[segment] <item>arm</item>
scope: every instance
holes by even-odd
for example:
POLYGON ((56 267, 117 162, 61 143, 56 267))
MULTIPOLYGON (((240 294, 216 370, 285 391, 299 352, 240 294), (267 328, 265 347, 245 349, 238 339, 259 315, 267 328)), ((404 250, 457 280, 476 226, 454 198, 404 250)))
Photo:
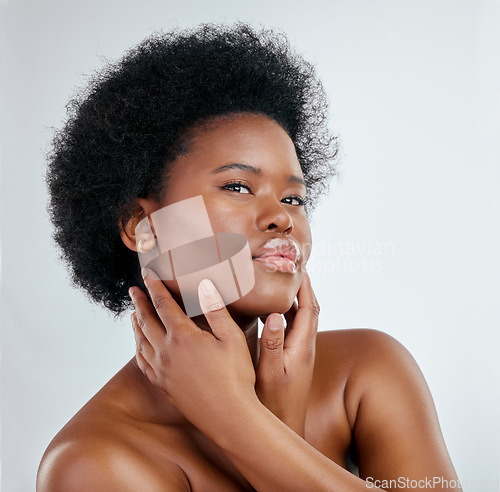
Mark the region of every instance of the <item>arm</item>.
MULTIPOLYGON (((247 403, 241 413, 245 415, 244 425, 240 427, 237 410, 225 421, 231 433, 214 429, 213 439, 223 448, 240 471, 252 483, 252 474, 261 475, 268 473, 265 484, 273 490, 273 478, 276 490, 299 490, 307 484, 308 490, 377 490, 377 486, 387 490, 460 490, 457 477, 443 440, 432 398, 418 366, 407 350, 389 335, 373 330, 355 330, 357 335, 351 338, 356 346, 350 354, 354 368, 349 377, 347 392, 351 406, 348 410, 353 422, 353 437, 357 447, 361 480, 354 477, 314 450, 315 456, 300 439, 292 439, 289 432, 282 431, 262 409, 254 408, 247 417, 246 412, 250 407, 247 403), (245 442, 245 449, 241 451, 238 441, 245 442)), ((334 353, 335 346, 328 345, 329 353, 334 353)))
POLYGON ((352 361, 353 370, 346 390, 351 407, 347 409, 358 449, 361 475, 366 481, 351 474, 316 450, 280 420, 260 402, 254 390, 255 376, 243 334, 231 319, 217 292, 205 297, 201 295, 200 302, 214 334, 201 331, 180 309, 161 282, 150 277, 146 281, 155 309, 144 294, 136 292, 134 301, 137 311, 137 319, 134 323, 139 350, 136 354, 139 365, 151 382, 163 390, 175 406, 197 427, 222 448, 238 469, 257 490, 333 490, 348 491, 378 490, 373 481, 378 480, 383 489, 402 488, 399 482, 395 485, 388 480, 415 480, 420 486, 409 484, 407 488, 431 488, 430 479, 434 490, 461 490, 431 481, 436 477, 452 480, 456 477, 442 440, 431 399, 420 372, 406 351, 389 337, 376 335, 364 337, 365 349, 356 351, 358 359, 352 361), (189 395, 185 390, 188 385, 190 389, 189 395))
POLYGON ((284 315, 287 324, 285 332, 282 317, 279 313, 272 313, 265 319, 260 341, 260 350, 256 374, 256 392, 260 402, 289 427, 303 438, 305 434, 305 421, 314 368, 318 322, 319 307, 310 282, 309 276, 305 274, 297 295, 298 303, 294 302, 290 310, 284 315))
POLYGON ((135 288, 133 296, 136 312, 132 317, 138 349, 136 353, 137 362, 150 381, 165 392, 167 398, 197 427, 223 449, 239 470, 257 490, 321 490, 366 491, 366 482, 354 476, 320 453, 280 420, 260 402, 255 392, 255 374, 243 333, 231 318, 217 292, 207 296, 200 295, 200 301, 213 333, 200 330, 180 309, 161 282, 151 271, 144 281, 150 293, 154 309, 144 293, 135 288))
MULTIPOLYGON (((224 426, 210 428, 210 436, 224 451, 238 469, 257 490, 298 491, 340 491, 345 492, 366 491, 366 482, 350 473, 323 455, 283 423, 256 399, 252 401, 238 401, 240 408, 235 405, 226 415, 224 426)), ((380 490, 377 486, 372 490, 380 490)))
MULTIPOLYGON (((249 479, 253 469, 262 473, 266 467, 277 476, 289 474, 292 469, 296 472, 290 479, 290 486, 277 485, 277 490, 293 490, 294 480, 303 480, 310 485, 310 490, 376 490, 377 485, 385 490, 460 490, 457 477, 443 439, 433 401, 422 374, 413 358, 405 348, 389 335, 373 330, 357 330, 357 337, 352 338, 357 347, 351 354, 354 369, 350 375, 347 390, 352 407, 348 411, 353 418, 354 438, 358 454, 360 477, 365 480, 362 489, 358 489, 359 484, 347 478, 342 468, 335 474, 328 459, 322 464, 319 456, 311 462, 311 453, 297 441, 289 440, 290 436, 280 432, 277 427, 259 416, 259 410, 251 411, 256 424, 251 425, 246 421, 240 438, 236 424, 230 441, 224 442, 224 432, 218 433, 220 444, 243 474, 249 479), (244 439, 249 447, 242 456, 236 442, 244 439), (249 456, 262 458, 249 466, 249 456), (270 457, 261 456, 265 449, 270 457), (301 477, 296 476, 302 471, 306 471, 301 477), (322 482, 320 469, 324 473, 322 482), (269 461, 273 455, 275 460, 269 461)), ((329 353, 334 353, 335 346, 329 346, 329 353)))
POLYGON ((347 411, 354 423, 353 437, 355 442, 358 456, 360 476, 373 480, 393 480, 392 487, 381 486, 388 489, 402 489, 401 483, 410 480, 422 481, 423 488, 438 490, 459 490, 457 477, 443 439, 432 397, 422 374, 410 353, 397 341, 384 333, 373 330, 355 330, 351 341, 357 348, 352 353, 352 369, 346 388, 347 399, 351 404, 347 411))

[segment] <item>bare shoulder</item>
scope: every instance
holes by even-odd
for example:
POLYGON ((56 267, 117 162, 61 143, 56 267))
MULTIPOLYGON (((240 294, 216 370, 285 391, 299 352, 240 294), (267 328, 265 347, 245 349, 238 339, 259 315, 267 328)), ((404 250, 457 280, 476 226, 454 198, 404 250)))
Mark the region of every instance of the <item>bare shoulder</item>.
POLYGON ((371 372, 376 367, 380 367, 395 363, 409 364, 415 367, 415 361, 406 348, 393 337, 381 331, 370 329, 345 329, 339 330, 317 332, 317 353, 318 363, 324 365, 339 366, 337 370, 348 371, 350 379, 360 376, 367 371, 371 372))
POLYGON ((431 477, 443 477, 449 480, 455 480, 456 476, 443 439, 434 403, 426 382, 415 360, 404 346, 392 337, 380 331, 355 329, 318 333, 317 351, 319 375, 327 375, 328 371, 343 382, 345 410, 350 426, 359 464, 360 477, 394 476, 424 479, 431 477))
POLYGON ((37 475, 37 492, 81 492, 101 490, 111 491, 135 491, 139 490, 158 491, 183 491, 190 490, 189 483, 182 470, 172 461, 164 460, 161 468, 154 465, 140 450, 121 438, 114 430, 106 431, 97 426, 84 432, 76 425, 62 430, 54 439, 43 456, 37 475))
POLYGON ((319 332, 317 340, 317 363, 320 374, 336 375, 345 382, 345 398, 346 410, 350 421, 353 426, 356 419, 361 399, 369 394, 373 395, 382 392, 387 392, 387 388, 395 385, 398 381, 404 385, 411 382, 411 386, 415 388, 420 397, 423 393, 430 397, 425 381, 419 368, 413 357, 405 347, 393 337, 381 331, 372 329, 346 329, 340 330, 319 332))
POLYGON ((405 347, 393 337, 381 331, 372 329, 341 329, 343 330, 323 331, 317 333, 317 363, 321 366, 343 372, 347 372, 351 380, 373 370, 374 368, 397 362, 405 364, 415 365, 414 359, 405 347))
POLYGON ((318 349, 325 345, 329 350, 334 349, 348 352, 349 357, 356 355, 364 357, 370 353, 376 354, 381 350, 387 350, 391 351, 396 350, 402 350, 407 352, 403 345, 394 338, 386 333, 378 330, 377 329, 344 329, 318 332, 317 336, 318 340, 318 349))

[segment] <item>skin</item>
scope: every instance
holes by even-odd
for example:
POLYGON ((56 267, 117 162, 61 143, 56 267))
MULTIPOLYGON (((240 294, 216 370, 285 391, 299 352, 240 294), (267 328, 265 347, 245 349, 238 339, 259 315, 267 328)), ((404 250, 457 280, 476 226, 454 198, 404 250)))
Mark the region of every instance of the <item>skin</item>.
MULTIPOLYGON (((224 119, 198 133, 189 152, 175 161, 165 196, 159 203, 149 199, 137 199, 137 214, 123 227, 122 240, 135 251, 134 225, 152 211, 192 196, 203 195, 214 231, 246 234, 252 253, 273 237, 292 237, 303 253, 296 273, 271 272, 255 261, 256 286, 251 293, 225 308, 216 291, 209 295, 198 292, 205 315, 190 320, 179 307, 179 292, 174 283, 165 285, 150 271, 146 273, 147 294, 136 287, 130 289, 136 312, 131 317, 137 345, 136 355, 55 437, 42 459, 37 480, 37 491, 55 491, 286 490, 324 490, 359 491, 373 488, 373 480, 457 478, 443 440, 433 402, 424 379, 411 355, 391 337, 375 330, 342 330, 317 332, 319 308, 305 267, 312 238, 304 210, 293 197, 305 197, 301 170, 291 139, 277 123, 260 115, 245 114, 224 119), (356 443, 360 479, 347 471, 346 456, 351 443, 356 443), (214 173, 217 168, 236 163, 254 167, 258 172, 233 167, 214 173), (257 336, 257 318, 266 320, 260 341, 257 336), (248 194, 244 188, 227 184, 235 179, 250 187, 248 194)), ((436 484, 433 490, 461 490, 436 484)), ((385 490, 397 490, 392 487, 379 483, 385 490)))

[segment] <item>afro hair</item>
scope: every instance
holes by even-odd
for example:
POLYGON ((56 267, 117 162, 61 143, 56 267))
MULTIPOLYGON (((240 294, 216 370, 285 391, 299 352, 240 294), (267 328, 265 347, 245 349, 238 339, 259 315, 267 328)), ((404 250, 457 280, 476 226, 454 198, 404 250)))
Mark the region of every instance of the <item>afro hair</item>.
POLYGON ((337 143, 327 127, 327 102, 322 86, 315 73, 313 66, 293 51, 284 35, 267 30, 257 31, 244 23, 231 26, 204 24, 195 29, 154 33, 129 51, 116 63, 109 63, 90 77, 87 87, 77 93, 67 106, 67 118, 62 129, 56 132, 49 151, 46 178, 50 196, 48 211, 54 226, 53 238, 61 250, 61 258, 68 264, 72 282, 87 292, 91 299, 118 315, 131 306, 127 289, 132 285, 142 285, 137 254, 126 247, 120 237, 120 225, 131 217, 131 208, 138 197, 153 197, 160 199, 165 188, 169 164, 186 151, 186 137, 195 126, 218 116, 247 112, 266 115, 280 124, 293 141, 308 189, 307 214, 311 212, 317 198, 327 190, 329 178, 336 174, 334 159, 337 153, 337 143))

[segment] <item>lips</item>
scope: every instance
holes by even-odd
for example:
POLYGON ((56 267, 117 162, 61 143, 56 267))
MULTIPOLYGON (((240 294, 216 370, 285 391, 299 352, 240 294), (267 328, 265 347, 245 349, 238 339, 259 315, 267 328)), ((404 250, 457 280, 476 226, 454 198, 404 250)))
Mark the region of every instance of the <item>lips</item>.
POLYGON ((273 271, 279 271, 287 273, 295 273, 297 270, 297 264, 300 258, 300 252, 296 243, 292 240, 288 238, 274 238, 269 240, 260 247, 253 257, 253 259, 266 265, 273 271))

